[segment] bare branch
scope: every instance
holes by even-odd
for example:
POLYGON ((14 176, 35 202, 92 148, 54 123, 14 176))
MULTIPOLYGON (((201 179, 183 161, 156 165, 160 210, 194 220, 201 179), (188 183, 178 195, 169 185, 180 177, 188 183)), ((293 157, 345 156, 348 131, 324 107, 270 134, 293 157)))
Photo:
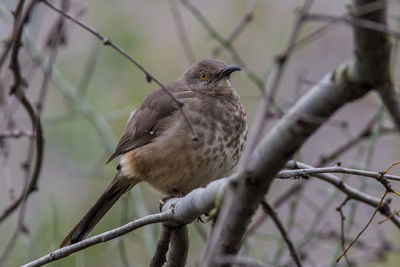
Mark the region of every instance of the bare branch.
MULTIPOLYGON (((343 182, 343 180, 333 175, 329 174, 313 174, 313 177, 315 177, 325 181, 335 186, 336 187, 350 198, 361 202, 371 206, 375 208, 379 205, 380 199, 369 195, 354 188, 343 182)), ((400 217, 396 216, 391 216, 393 215, 387 202, 383 202, 379 209, 380 213, 386 216, 390 216, 391 221, 400 229, 400 217)), ((303 163, 291 161, 286 166, 294 169, 299 168, 305 169, 309 168, 313 168, 313 167, 303 163)))
MULTIPOLYGON (((389 180, 400 181, 400 176, 390 175, 383 174, 382 172, 377 172, 367 171, 355 169, 347 168, 339 166, 331 166, 333 167, 312 168, 308 169, 294 170, 287 170, 281 171, 277 174, 277 178, 286 179, 292 177, 304 177, 315 174, 328 173, 341 173, 362 176, 375 179, 379 182, 384 178, 389 180)), ((293 166, 294 162, 289 162, 287 166, 293 166)))
MULTIPOLYGON (((297 194, 303 189, 304 183, 299 183, 292 185, 292 186, 282 193, 280 195, 273 203, 273 208, 277 209, 283 204, 297 194)), ((254 218, 248 228, 246 234, 244 238, 244 240, 250 235, 255 232, 258 227, 269 218, 267 216, 267 213, 264 212, 260 212, 259 215, 254 218)))
POLYGON ((188 230, 186 225, 182 225, 172 230, 171 237, 170 245, 166 267, 183 267, 187 264, 186 263, 188 252, 189 245, 188 230))
POLYGON ((52 262, 65 257, 73 253, 102 242, 105 242, 130 232, 146 225, 160 222, 175 221, 172 209, 161 213, 146 216, 142 218, 133 221, 115 229, 106 232, 86 239, 77 243, 56 250, 38 259, 23 265, 23 267, 28 267, 41 266, 47 263, 52 262))
MULTIPOLYGON (((332 73, 325 76, 320 84, 315 86, 291 108, 287 114, 273 127, 269 133, 260 143, 252 153, 245 170, 241 172, 238 180, 230 192, 226 192, 226 197, 214 229, 213 242, 209 242, 204 262, 205 266, 214 265, 215 255, 222 254, 236 254, 239 250, 242 237, 253 214, 264 195, 268 190, 271 183, 277 173, 310 136, 318 129, 322 122, 309 122, 303 119, 304 115, 316 116, 326 121, 334 112, 345 104, 361 97, 371 90, 372 86, 367 86, 362 77, 374 78, 381 73, 389 73, 389 66, 386 62, 386 55, 390 55, 390 47, 380 39, 371 43, 377 46, 367 46, 369 50, 364 50, 364 43, 355 40, 355 50, 360 52, 363 59, 357 59, 357 54, 349 64, 344 64, 332 73), (377 64, 379 57, 384 57, 381 63, 377 64)), ((366 42, 372 38, 371 31, 361 33, 355 29, 355 35, 358 39, 362 39, 366 42)), ((378 19, 386 17, 385 8, 377 13, 370 13, 368 18, 375 15, 378 19)))
POLYGON ((241 256, 223 255, 221 255, 217 257, 216 262, 219 264, 232 264, 236 266, 243 267, 265 267, 267 266, 253 259, 241 256))
POLYGON ((322 156, 317 166, 322 166, 329 162, 331 162, 338 158, 338 157, 358 144, 368 137, 372 134, 374 125, 375 125, 378 118, 378 114, 375 114, 361 131, 352 138, 349 141, 335 149, 335 150, 328 155, 322 156))
POLYGON ((284 227, 278 216, 273 209, 267 202, 263 201, 262 200, 261 205, 264 211, 270 215, 275 224, 279 230, 281 234, 288 247, 290 254, 294 261, 296 265, 296 266, 301 267, 302 265, 300 261, 300 259, 292 242, 289 237, 289 236, 284 227))
POLYGON ((352 26, 355 26, 382 33, 385 33, 390 35, 396 38, 400 38, 400 33, 392 30, 388 28, 386 24, 371 21, 371 20, 346 16, 334 16, 330 15, 313 13, 309 13, 306 17, 307 20, 321 21, 336 22, 340 22, 348 24, 352 26))
POLYGON ((89 32, 102 41, 103 45, 111 47, 126 58, 142 71, 146 76, 148 82, 154 81, 158 85, 174 100, 183 116, 186 122, 190 128, 193 134, 192 140, 197 142, 198 137, 196 132, 193 127, 193 126, 188 119, 182 108, 184 103, 178 99, 156 78, 147 71, 143 66, 130 56, 124 50, 114 43, 109 39, 103 36, 89 26, 78 20, 74 18, 65 12, 57 8, 46 0, 42 0, 42 2, 55 11, 61 14, 84 29, 89 32))
POLYGON ((269 90, 264 93, 267 94, 266 99, 261 99, 254 121, 253 125, 249 133, 249 137, 243 157, 244 166, 246 166, 249 159, 249 156, 260 139, 262 133, 261 129, 265 128, 266 118, 265 114, 268 114, 270 111, 270 107, 275 104, 274 98, 277 91, 279 87, 280 82, 284 74, 285 70, 287 64, 291 53, 297 38, 305 21, 305 16, 311 7, 313 0, 306 0, 303 5, 299 13, 295 22, 293 31, 292 32, 287 45, 284 51, 280 55, 276 57, 275 63, 276 65, 273 74, 269 80, 265 90, 269 90))
MULTIPOLYGON (((341 234, 340 234, 342 250, 343 252, 345 249, 345 221, 346 217, 345 217, 342 209, 350 198, 346 198, 336 209, 336 211, 338 211, 340 216, 341 234)), ((344 256, 346 262, 349 267, 351 267, 351 265, 350 260, 349 260, 347 255, 345 253, 344 256)))
POLYGON ((178 6, 176 2, 178 0, 169 0, 168 2, 171 10, 173 21, 174 21, 178 36, 187 60, 190 65, 194 63, 196 61, 194 52, 191 46, 187 35, 183 23, 180 11, 178 6))
POLYGON ((163 224, 162 223, 160 236, 157 245, 156 250, 150 262, 149 266, 152 267, 162 267, 166 261, 166 254, 167 254, 170 242, 172 229, 163 224))
MULTIPOLYGON (((232 43, 240 34, 244 29, 253 19, 253 15, 255 8, 260 0, 251 0, 253 1, 249 1, 248 5, 245 11, 240 19, 232 29, 225 39, 225 43, 232 43)), ((217 57, 221 51, 221 42, 218 47, 215 48, 212 52, 211 57, 217 57)))
POLYGON ((213 39, 214 39, 224 47, 229 53, 235 62, 241 67, 242 67, 243 71, 247 74, 248 78, 256 84, 260 91, 264 92, 264 81, 257 76, 248 66, 230 42, 226 42, 226 41, 212 26, 208 21, 202 14, 199 9, 196 8, 193 4, 186 0, 180 0, 183 5, 196 17, 199 22, 213 39))
POLYGON ((339 262, 342 257, 346 254, 353 245, 363 233, 367 228, 370 224, 375 216, 377 212, 381 206, 385 198, 389 192, 390 191, 385 191, 385 192, 377 206, 373 214, 368 222, 365 226, 356 237, 337 259, 336 262, 339 262))
POLYGON ((0 139, 13 138, 18 138, 25 137, 32 138, 35 136, 32 133, 32 132, 24 130, 14 130, 12 131, 5 131, 2 133, 0 133, 0 139))

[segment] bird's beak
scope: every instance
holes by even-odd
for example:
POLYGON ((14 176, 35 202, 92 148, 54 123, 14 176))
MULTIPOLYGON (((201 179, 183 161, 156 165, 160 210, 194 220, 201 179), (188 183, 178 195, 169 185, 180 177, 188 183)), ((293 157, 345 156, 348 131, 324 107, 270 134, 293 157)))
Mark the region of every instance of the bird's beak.
POLYGON ((232 72, 239 71, 242 69, 239 66, 235 65, 230 65, 226 67, 219 72, 216 79, 218 81, 222 79, 224 77, 229 77, 229 76, 232 72))

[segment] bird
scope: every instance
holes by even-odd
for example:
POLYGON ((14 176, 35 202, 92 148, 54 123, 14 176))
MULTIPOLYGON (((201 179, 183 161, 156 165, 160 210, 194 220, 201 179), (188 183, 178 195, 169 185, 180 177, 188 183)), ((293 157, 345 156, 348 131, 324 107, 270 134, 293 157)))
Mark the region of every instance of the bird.
POLYGON ((230 76, 233 72, 242 70, 236 65, 229 65, 217 59, 203 59, 192 66, 176 81, 170 83, 164 87, 179 101, 174 100, 162 87, 145 98, 140 107, 132 113, 114 153, 110 156, 107 163, 120 156, 116 176, 97 201, 65 238, 59 246, 62 247, 76 243, 86 238, 95 226, 120 197, 138 183, 145 182, 166 196, 171 196, 185 195, 194 189, 205 186, 212 181, 230 175, 238 163, 246 141, 247 132, 246 113, 236 89, 231 85, 230 76), (179 102, 183 103, 180 110, 179 102))

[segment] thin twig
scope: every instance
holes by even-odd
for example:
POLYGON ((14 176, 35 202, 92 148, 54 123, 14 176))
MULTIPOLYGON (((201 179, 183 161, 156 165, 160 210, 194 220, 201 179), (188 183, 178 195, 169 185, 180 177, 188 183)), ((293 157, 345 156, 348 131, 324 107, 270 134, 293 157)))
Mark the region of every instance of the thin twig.
MULTIPOLYGON (((329 154, 325 156, 321 156, 321 158, 319 162, 316 166, 322 166, 337 159, 338 157, 371 136, 373 133, 372 128, 368 129, 366 128, 360 132, 355 136, 329 154)), ((390 134, 397 133, 399 129, 395 128, 382 128, 380 131, 381 134, 390 134)))
MULTIPOLYGON (((253 16, 254 10, 257 5, 259 1, 260 0, 250 0, 247 7, 241 18, 232 29, 225 39, 226 44, 227 43, 232 43, 240 34, 247 25, 253 20, 253 16)), ((212 52, 211 57, 217 57, 221 51, 221 46, 222 48, 221 42, 212 52)))
POLYGON ((221 266, 225 266, 222 264, 231 264, 235 266, 242 267, 265 267, 267 266, 254 259, 236 255, 237 256, 231 255, 221 255, 216 258, 216 263, 221 264, 221 266))
MULTIPOLYGON (((280 195, 273 203, 273 208, 278 209, 281 205, 285 203, 298 193, 303 189, 304 183, 298 183, 294 185, 293 185, 285 191, 282 193, 280 195)), ((254 218, 248 228, 245 236, 243 240, 243 242, 245 241, 248 236, 252 234, 265 222, 268 217, 267 216, 268 214, 264 212, 260 212, 259 215, 254 218)))
POLYGON ((13 33, 13 37, 11 53, 10 64, 10 68, 12 71, 14 78, 14 82, 10 89, 9 94, 11 95, 15 93, 19 88, 27 85, 21 74, 21 72, 18 58, 21 45, 21 41, 23 29, 25 24, 29 19, 31 13, 34 7, 38 0, 31 0, 26 9, 21 19, 21 14, 15 15, 15 20, 13 33))
POLYGON ((100 45, 99 47, 98 42, 93 42, 92 48, 90 52, 89 56, 85 64, 84 71, 83 69, 82 74, 77 87, 78 89, 78 93, 81 97, 85 97, 90 83, 93 76, 96 68, 96 64, 99 57, 100 45))
MULTIPOLYGON (((352 187, 347 184, 341 179, 333 175, 324 173, 323 174, 313 174, 313 176, 329 183, 335 186, 341 191, 346 194, 346 196, 350 198, 361 202, 371 206, 375 208, 380 204, 379 210, 383 215, 388 216, 392 215, 388 202, 383 202, 385 203, 379 204, 381 200, 377 198, 360 191, 352 187)), ((311 166, 303 163, 291 161, 285 166, 291 169, 304 168, 314 168, 311 166)), ((398 216, 393 216, 389 219, 400 229, 400 220, 398 216)))
POLYGON ((247 75, 250 80, 258 87, 260 91, 264 91, 264 81, 258 77, 258 75, 251 70, 230 42, 226 42, 224 38, 216 31, 208 21, 202 14, 199 9, 194 6, 193 4, 186 0, 180 0, 183 5, 196 17, 199 22, 212 38, 222 45, 228 51, 232 58, 243 70, 247 75))
POLYGON ((270 111, 271 105, 274 105, 274 98, 277 91, 279 87, 280 82, 284 74, 285 70, 287 64, 294 45, 305 21, 305 17, 307 13, 311 7, 313 0, 306 0, 302 6, 295 22, 294 28, 290 36, 288 43, 286 47, 282 53, 276 57, 274 75, 270 79, 266 86, 265 91, 267 94, 266 98, 261 101, 254 120, 253 125, 249 133, 248 141, 244 152, 243 159, 243 168, 246 167, 247 163, 250 154, 253 150, 259 140, 262 133, 261 129, 264 129, 266 122, 266 116, 270 111))
POLYGON ((288 247, 290 254, 294 261, 296 265, 296 266, 301 267, 302 265, 300 261, 300 259, 292 242, 289 237, 289 236, 284 227, 278 216, 273 209, 266 201, 261 201, 261 205, 264 211, 269 214, 272 219, 279 230, 281 234, 288 247))
POLYGON ((383 8, 387 1, 385 0, 376 1, 362 5, 363 6, 358 6, 356 10, 352 9, 350 14, 349 12, 341 16, 336 17, 336 19, 329 20, 326 24, 320 27, 308 34, 303 37, 292 46, 291 49, 293 52, 298 50, 316 39, 327 32, 333 29, 337 22, 344 18, 348 18, 352 16, 359 15, 357 16, 368 14, 372 12, 383 8))
POLYGON ((14 21, 13 30, 10 37, 4 43, 4 49, 1 55, 0 56, 0 70, 3 65, 6 61, 8 55, 11 50, 11 48, 16 40, 17 34, 18 36, 19 25, 21 24, 21 20, 23 12, 23 7, 26 0, 19 0, 14 11, 11 12, 14 14, 14 21))
MULTIPOLYGON (((345 248, 345 221, 346 217, 344 216, 343 211, 342 209, 345 205, 350 199, 351 198, 346 198, 336 209, 339 213, 341 221, 340 226, 341 224, 341 233, 340 238, 341 236, 341 243, 342 249, 344 252, 345 248)), ((351 267, 351 264, 346 254, 344 256, 346 262, 349 267, 351 267)))
POLYGON ((350 244, 342 253, 338 258, 336 261, 337 262, 341 261, 340 260, 357 241, 359 237, 360 237, 370 224, 372 221, 377 212, 381 206, 383 202, 383 201, 389 192, 390 191, 385 191, 385 192, 375 210, 374 211, 374 212, 367 224, 365 226, 356 237, 350 244))
MULTIPOLYGON (((367 171, 355 169, 347 168, 339 166, 331 166, 333 167, 312 168, 292 170, 287 170, 281 171, 277 174, 277 178, 286 179, 292 177, 306 177, 313 174, 330 173, 340 173, 349 174, 368 177, 368 178, 372 178, 380 182, 384 178, 389 180, 400 181, 400 176, 390 175, 384 174, 381 172, 377 172, 367 171)), ((292 165, 294 162, 288 162, 288 165, 292 165)))
POLYGON ((194 52, 190 44, 189 39, 186 33, 179 8, 176 3, 177 0, 169 0, 168 2, 169 4, 176 30, 181 44, 187 60, 190 65, 192 65, 196 60, 194 52))
POLYGON ((18 221, 18 226, 1 257, 0 258, 0 266, 2 266, 6 260, 15 244, 18 236, 19 231, 23 230, 24 226, 23 224, 26 207, 26 202, 28 197, 33 191, 37 190, 36 186, 38 181, 42 165, 44 145, 41 122, 39 117, 37 117, 31 103, 25 97, 22 92, 17 92, 21 89, 17 89, 16 95, 28 113, 30 117, 32 123, 32 127, 36 134, 36 156, 34 168, 31 175, 26 180, 24 188, 19 198, 14 201, 3 213, 0 217, 0 222, 6 218, 21 204, 21 208, 18 221))
POLYGON ((86 239, 74 244, 56 250, 36 260, 30 262, 22 266, 27 267, 41 266, 47 263, 52 262, 65 257, 71 254, 84 249, 92 246, 99 243, 108 241, 128 233, 141 227, 151 224, 162 222, 171 221, 175 221, 172 209, 167 211, 163 212, 146 216, 128 223, 120 227, 114 229, 92 237, 86 239))
POLYGON ((25 130, 15 130, 11 131, 5 131, 1 133, 0 134, 0 139, 13 138, 19 138, 24 137, 33 138, 34 136, 32 132, 25 130))
POLYGON ((89 26, 71 16, 67 13, 59 9, 47 1, 46 0, 42 0, 43 3, 53 10, 61 14, 70 20, 95 36, 102 41, 103 45, 112 47, 115 50, 126 58, 142 71, 146 76, 146 80, 149 82, 154 81, 158 85, 174 100, 178 107, 185 121, 189 127, 193 135, 192 140, 194 141, 198 141, 198 137, 196 132, 183 110, 184 103, 178 99, 156 78, 152 75, 139 63, 135 59, 128 55, 129 54, 117 45, 113 43, 110 39, 104 37, 99 33, 89 26))
POLYGON ((400 32, 394 31, 387 27, 387 25, 369 20, 365 19, 352 17, 348 16, 341 16, 341 17, 330 15, 321 14, 313 13, 309 13, 306 17, 307 20, 321 21, 340 22, 359 27, 379 32, 388 34, 395 38, 400 38, 400 32))
POLYGON ((389 220, 393 217, 397 215, 398 217, 400 214, 400 210, 395 211, 393 214, 392 214, 389 216, 388 216, 384 219, 378 222, 378 224, 381 224, 389 220))

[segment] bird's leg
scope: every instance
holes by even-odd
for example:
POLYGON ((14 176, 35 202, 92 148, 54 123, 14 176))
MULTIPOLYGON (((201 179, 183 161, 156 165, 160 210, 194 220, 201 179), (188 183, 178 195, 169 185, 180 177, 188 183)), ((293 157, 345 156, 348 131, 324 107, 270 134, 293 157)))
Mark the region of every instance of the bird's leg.
POLYGON ((173 198, 178 198, 183 197, 186 195, 182 193, 177 191, 178 190, 173 190, 171 191, 170 191, 168 195, 164 197, 160 200, 160 204, 159 208, 161 213, 163 207, 167 201, 173 198))

